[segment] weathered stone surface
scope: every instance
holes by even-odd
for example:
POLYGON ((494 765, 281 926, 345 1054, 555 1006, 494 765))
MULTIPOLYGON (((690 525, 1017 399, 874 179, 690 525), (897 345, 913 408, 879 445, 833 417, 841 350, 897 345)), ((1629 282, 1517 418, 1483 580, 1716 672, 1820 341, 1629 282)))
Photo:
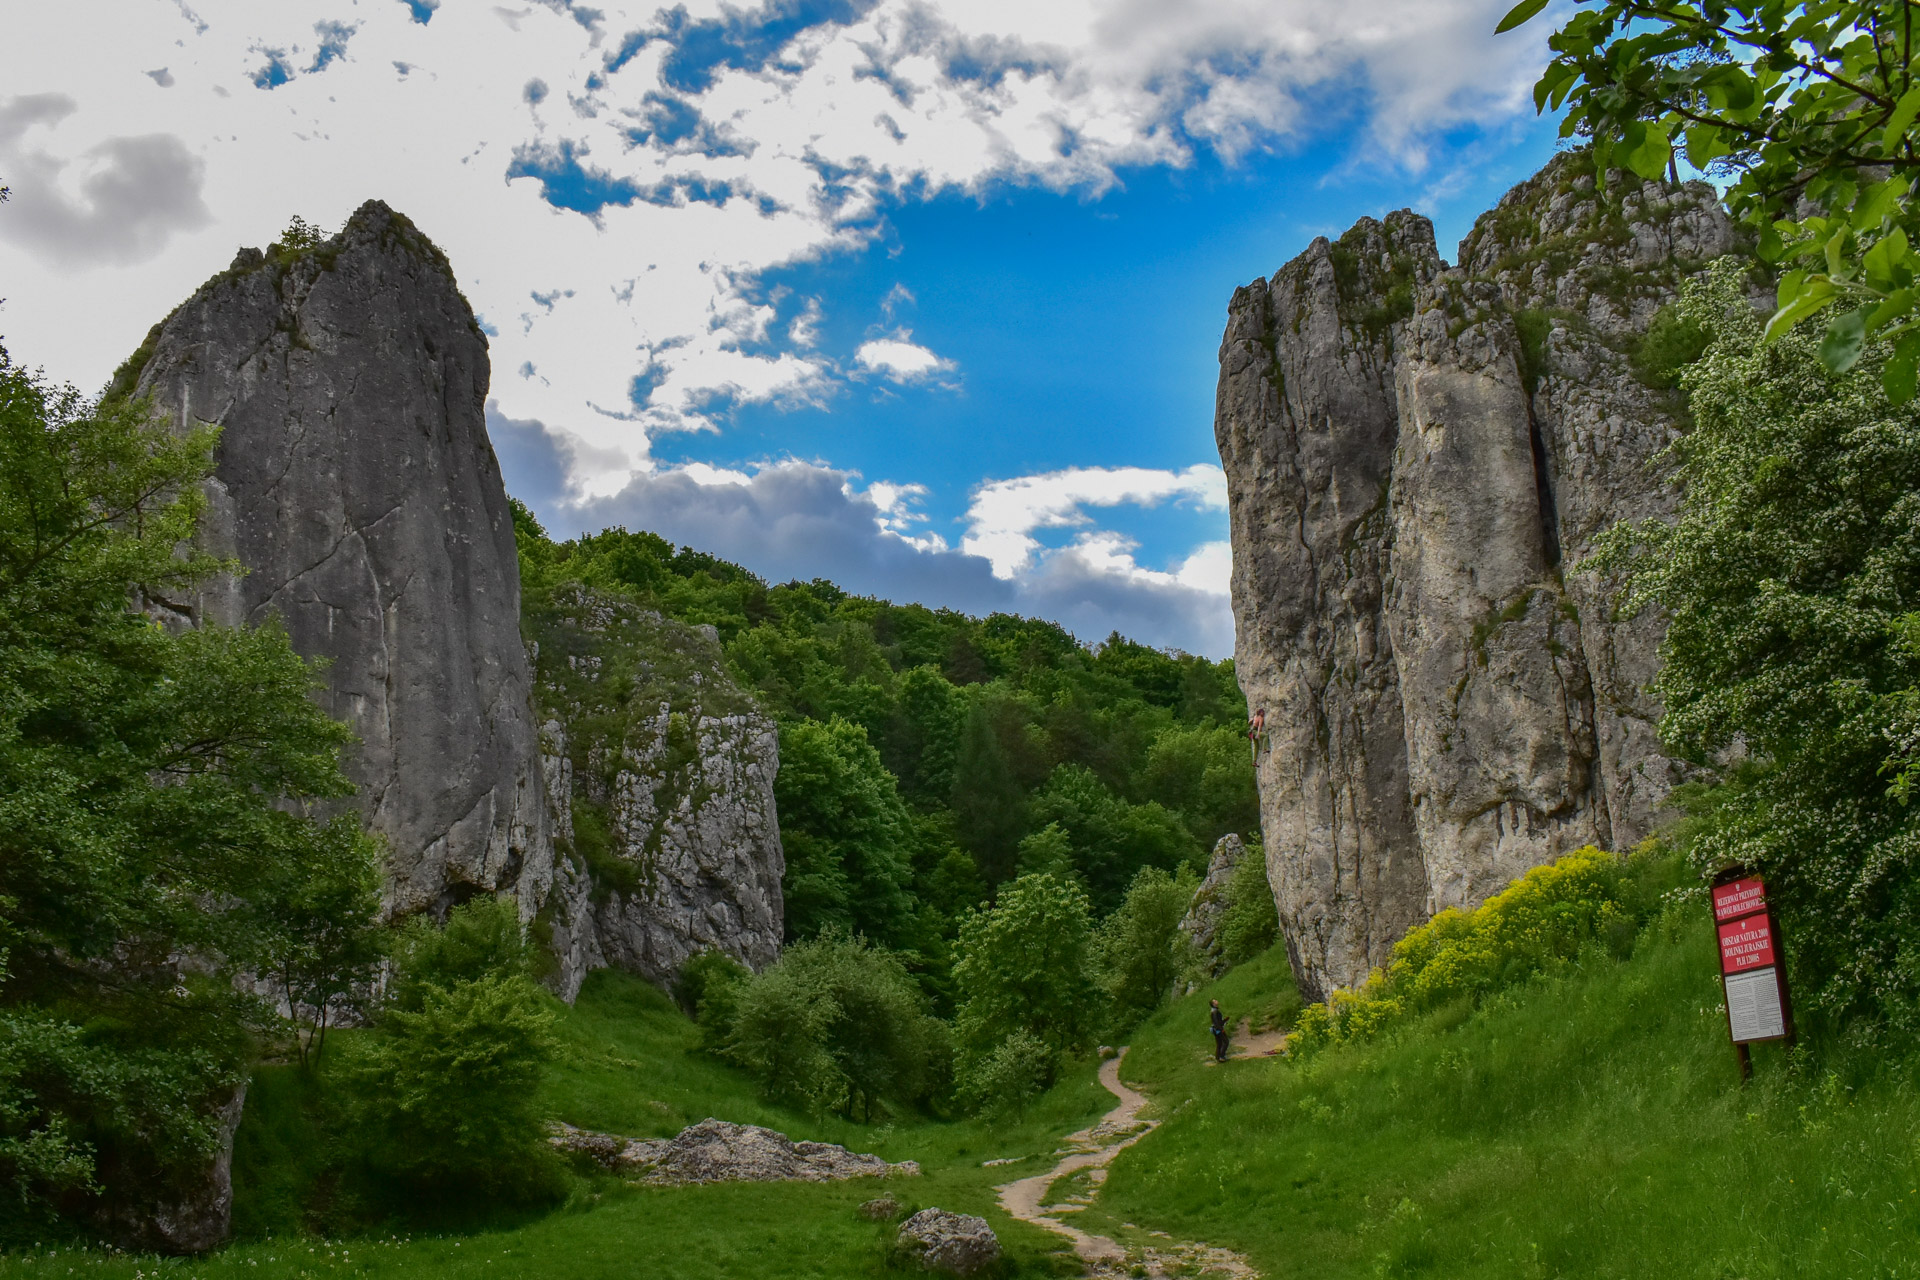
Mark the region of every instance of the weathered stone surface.
POLYGON ((900 1202, 890 1195, 880 1197, 866 1201, 859 1205, 857 1211, 862 1217, 874 1221, 883 1221, 890 1220, 898 1216, 902 1209, 900 1202))
POLYGON ((551 905, 541 918, 560 963, 553 984, 569 1000, 588 971, 609 964, 666 984, 694 952, 717 948, 757 970, 777 960, 782 939, 784 859, 772 791, 779 760, 776 726, 725 673, 717 639, 625 601, 569 586, 535 616, 540 702, 549 718, 542 728, 546 784, 554 806, 560 858, 551 905))
POLYGON ((1617 586, 1576 568, 1607 526, 1673 509, 1658 455, 1681 429, 1676 395, 1636 380, 1631 357, 1648 323, 1685 276, 1736 245, 1730 222, 1704 184, 1675 188, 1616 174, 1600 199, 1583 155, 1570 154, 1511 192, 1461 244, 1459 269, 1440 261, 1427 220, 1407 212, 1361 221, 1335 244, 1321 238, 1274 276, 1236 291, 1222 347, 1215 431, 1228 481, 1238 673, 1252 708, 1265 708, 1270 747, 1256 760, 1269 876, 1297 977, 1310 997, 1363 979, 1407 929, 1441 907, 1473 905, 1527 868, 1588 842, 1626 848, 1650 832, 1679 773, 1653 736, 1659 709, 1644 689, 1655 670, 1660 618, 1616 619, 1617 586))
POLYGON ((1194 963, 1193 981, 1187 988, 1190 992, 1202 981, 1219 977, 1226 971, 1227 966, 1217 934, 1228 907, 1226 891, 1236 869, 1245 855, 1245 846, 1239 834, 1228 833, 1216 841, 1204 876, 1186 912, 1176 926, 1189 942, 1194 963))
POLYGON ((918 1162, 890 1163, 875 1155, 856 1153, 836 1144, 792 1141, 777 1131, 710 1118, 689 1127, 672 1139, 642 1141, 589 1131, 558 1123, 549 1127, 549 1143, 562 1152, 586 1156, 608 1170, 637 1174, 654 1185, 684 1185, 731 1181, 834 1181, 865 1177, 918 1176, 918 1162))
POLYGON ((233 1138, 244 1112, 247 1086, 243 1080, 217 1106, 210 1108, 216 1143, 214 1156, 204 1164, 178 1171, 163 1184, 143 1189, 130 1185, 107 1170, 118 1208, 100 1220, 102 1230, 124 1249, 179 1255, 203 1254, 225 1244, 231 1232, 233 1138))
POLYGON ((937 1208, 926 1208, 913 1215, 900 1228, 896 1245, 902 1252, 917 1258, 920 1266, 927 1271, 943 1271, 962 1276, 972 1275, 998 1261, 1001 1251, 997 1238, 985 1218, 960 1214, 937 1208))
POLYGON ((150 334, 133 386, 182 427, 213 422, 223 429, 200 535, 208 549, 246 566, 191 599, 153 602, 184 620, 257 623, 278 616, 300 654, 328 662, 323 704, 359 735, 346 765, 368 823, 391 847, 389 902, 394 912, 439 911, 473 893, 513 893, 529 917, 547 894, 553 860, 530 703, 531 675, 519 634, 520 589, 509 506, 483 420, 489 373, 487 344, 442 255, 404 217, 369 201, 333 240, 298 254, 243 252, 150 334))

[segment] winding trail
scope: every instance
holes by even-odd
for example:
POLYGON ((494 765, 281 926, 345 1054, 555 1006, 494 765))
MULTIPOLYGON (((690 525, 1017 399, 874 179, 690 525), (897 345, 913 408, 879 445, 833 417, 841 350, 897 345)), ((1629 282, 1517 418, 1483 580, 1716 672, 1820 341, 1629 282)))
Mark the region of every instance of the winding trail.
POLYGON ((1233 1280, 1258 1280, 1259 1275, 1244 1258, 1232 1251, 1200 1243, 1180 1243, 1159 1232, 1148 1233, 1163 1243, 1130 1249, 1111 1238, 1082 1231, 1063 1218, 1090 1206, 1113 1158, 1156 1128, 1160 1121, 1140 1118, 1149 1100, 1120 1081, 1120 1066, 1127 1050, 1100 1065, 1100 1082, 1119 1102, 1093 1126, 1067 1136, 1057 1163, 1046 1172, 996 1187, 1001 1207, 1012 1216, 1068 1238, 1090 1277, 1119 1277, 1139 1274, 1132 1269, 1141 1266, 1148 1277, 1176 1275, 1225 1276, 1233 1280), (1048 1190, 1056 1180, 1086 1170, 1088 1188, 1060 1204, 1046 1204, 1048 1190))

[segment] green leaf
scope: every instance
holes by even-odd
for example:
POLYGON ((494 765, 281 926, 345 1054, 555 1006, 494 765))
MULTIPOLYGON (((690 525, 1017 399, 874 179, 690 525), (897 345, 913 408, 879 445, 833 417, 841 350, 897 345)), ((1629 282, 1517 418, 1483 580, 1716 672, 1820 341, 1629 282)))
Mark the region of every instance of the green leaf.
POLYGON ((1893 291, 1873 309, 1867 320, 1868 333, 1876 332, 1904 316, 1911 315, 1914 309, 1915 293, 1911 288, 1901 288, 1893 291))
POLYGON ((1654 182, 1666 176, 1672 153, 1671 144, 1662 125, 1644 122, 1635 122, 1623 131, 1622 142, 1625 149, 1624 162, 1634 172, 1644 179, 1654 182))
POLYGON ((1509 11, 1496 28, 1495 34, 1502 34, 1518 27, 1529 21, 1536 16, 1546 7, 1548 0, 1522 0, 1509 11))
POLYGON ((1903 229, 1895 228, 1890 234, 1880 239, 1865 255, 1863 261, 1867 284, 1885 293, 1911 284, 1914 277, 1914 257, 1903 229))
POLYGON ((1696 123, 1686 131, 1686 148, 1688 161, 1694 168, 1704 170, 1713 160, 1731 153, 1731 149, 1726 142, 1724 131, 1716 126, 1696 123))
POLYGON ((1920 369, 1920 333, 1909 332, 1898 341, 1882 372, 1882 385, 1890 401, 1896 405, 1905 404, 1913 398, 1916 389, 1917 373, 1920 369))
POLYGON ((1835 296, 1834 287, 1824 278, 1818 278, 1803 285, 1798 296, 1778 309, 1766 326, 1763 341, 1769 343, 1776 341, 1799 322, 1828 305, 1835 296))
POLYGON ((1862 308, 1833 317, 1819 350, 1822 362, 1832 374, 1843 374, 1855 366, 1864 350, 1866 333, 1866 309, 1862 308))
POLYGON ((1851 228, 1843 224, 1825 244, 1824 250, 1829 276, 1838 279, 1846 279, 1851 273, 1848 264, 1844 261, 1846 244, 1851 234, 1851 228))
POLYGON ((1882 136, 1882 149, 1890 154, 1895 152, 1907 131, 1920 113, 1920 85, 1915 85, 1900 98, 1888 120, 1882 136))
POLYGON ((1805 270, 1792 270, 1782 276, 1777 287, 1776 300, 1776 310, 1783 310, 1792 304, 1804 288, 1806 277, 1805 270))
POLYGON ((1902 178, 1891 178, 1868 188, 1854 203, 1849 222, 1856 231, 1876 230, 1886 219, 1899 213, 1903 199, 1909 192, 1909 182, 1902 178))

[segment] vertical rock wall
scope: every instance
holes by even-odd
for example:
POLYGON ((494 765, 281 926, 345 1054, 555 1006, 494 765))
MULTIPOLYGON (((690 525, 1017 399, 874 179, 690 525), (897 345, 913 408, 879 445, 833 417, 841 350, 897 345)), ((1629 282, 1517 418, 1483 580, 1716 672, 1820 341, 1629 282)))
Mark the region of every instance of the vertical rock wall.
POLYGON ((570 1000, 589 970, 611 965, 665 984, 697 950, 721 950, 757 970, 777 960, 782 940, 784 860, 772 790, 779 763, 777 729, 725 672, 716 638, 630 603, 571 586, 535 616, 540 703, 551 717, 542 732, 561 859, 552 900, 537 922, 559 960, 552 984, 570 1000))
POLYGON ((1561 156, 1477 222, 1452 270, 1439 258, 1429 222, 1407 211, 1359 223, 1336 243, 1321 238, 1274 276, 1236 291, 1222 347, 1215 431, 1228 481, 1239 675, 1252 707, 1265 707, 1271 743, 1257 765, 1269 872, 1296 973, 1310 996, 1363 979, 1405 931, 1442 907, 1474 905, 1524 870, 1589 842, 1626 848, 1649 833, 1678 774, 1653 735, 1659 709, 1647 693, 1662 628, 1658 617, 1614 618, 1615 585, 1571 570, 1612 522, 1664 514, 1674 501, 1656 457, 1680 429, 1678 395, 1638 379, 1633 359, 1646 326, 1687 274, 1734 247, 1733 229, 1709 187, 1672 188, 1615 174, 1603 199, 1581 154, 1561 156))
POLYGON ((395 912, 437 911, 476 893, 514 893, 527 917, 545 900, 553 860, 530 700, 531 674, 520 636, 520 589, 509 507, 483 418, 489 375, 487 344, 442 254, 402 216, 369 201, 330 242, 269 258, 248 249, 157 327, 121 378, 182 426, 212 422, 223 429, 201 534, 208 548, 245 566, 191 600, 155 602, 186 619, 236 624, 281 619, 298 653, 328 662, 323 704, 353 727, 360 741, 347 762, 367 823, 390 844, 390 905, 395 912))

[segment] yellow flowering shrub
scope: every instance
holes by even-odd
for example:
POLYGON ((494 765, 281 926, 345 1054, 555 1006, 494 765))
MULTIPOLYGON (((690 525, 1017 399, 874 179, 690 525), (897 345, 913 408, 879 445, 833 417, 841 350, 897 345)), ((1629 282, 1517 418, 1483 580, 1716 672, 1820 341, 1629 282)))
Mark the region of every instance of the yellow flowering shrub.
POLYGON ((1460 997, 1477 999, 1532 975, 1556 960, 1570 959, 1589 941, 1607 934, 1612 924, 1635 916, 1623 858, 1589 846, 1528 872, 1474 910, 1446 909, 1398 942, 1386 970, 1375 970, 1358 990, 1335 990, 1327 1002, 1310 1006, 1298 1016, 1289 1044, 1295 1052, 1348 1041, 1366 1040, 1403 1015, 1434 1008, 1460 997))

